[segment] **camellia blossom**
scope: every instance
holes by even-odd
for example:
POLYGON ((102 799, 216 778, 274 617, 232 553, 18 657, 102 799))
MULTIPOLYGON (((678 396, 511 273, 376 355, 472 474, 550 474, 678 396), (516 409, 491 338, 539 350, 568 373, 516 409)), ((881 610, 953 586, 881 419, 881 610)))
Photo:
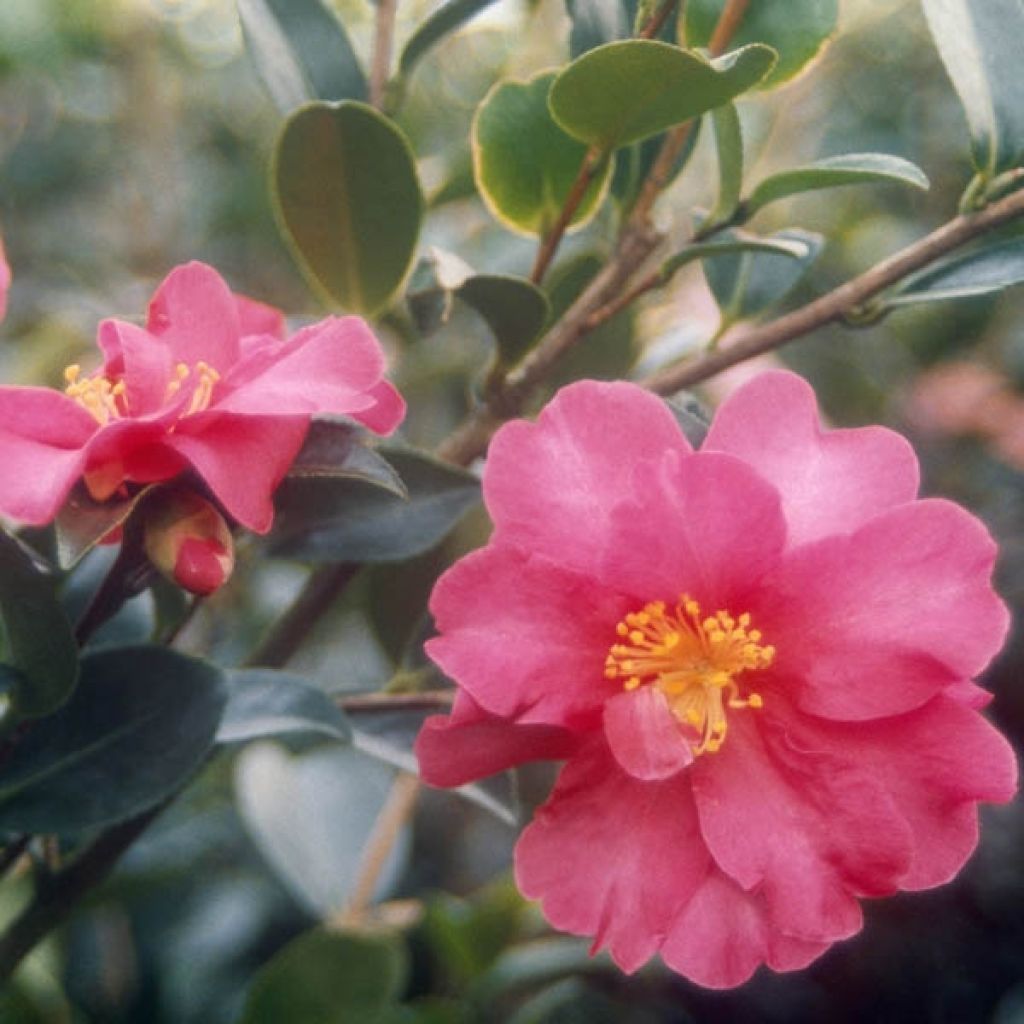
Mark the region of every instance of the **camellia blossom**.
POLYGON ((285 338, 283 315, 270 307, 232 293, 214 269, 195 261, 172 270, 151 299, 145 328, 112 318, 101 323, 97 338, 105 361, 97 372, 86 375, 78 365, 67 367, 65 392, 29 387, 0 388, 0 514, 32 525, 52 521, 79 478, 97 502, 112 498, 128 483, 144 484, 171 479, 188 470, 196 472, 233 520, 258 533, 270 529, 273 513, 271 495, 300 450, 314 413, 346 414, 381 435, 392 432, 404 416, 404 402, 384 376, 385 362, 379 343, 361 318, 332 316, 285 338))
POLYGON ((520 838, 514 859, 518 885, 558 929, 592 936, 628 972, 658 953, 671 968, 708 987, 737 986, 763 962, 776 971, 799 969, 863 925, 859 899, 936 886, 954 877, 977 843, 977 802, 1007 802, 1016 790, 1016 765, 1010 746, 977 712, 986 695, 972 681, 999 649, 1008 627, 1007 611, 989 584, 996 546, 978 520, 948 500, 917 500, 918 467, 908 442, 884 428, 821 431, 811 388, 791 373, 771 372, 753 379, 722 404, 699 453, 692 451, 665 403, 632 384, 580 382, 561 391, 534 423, 512 422, 495 434, 486 468, 483 492, 496 529, 488 545, 457 562, 438 582, 430 604, 441 635, 428 642, 429 655, 459 686, 452 714, 428 719, 416 748, 425 780, 450 787, 535 759, 566 760, 553 792, 520 838))

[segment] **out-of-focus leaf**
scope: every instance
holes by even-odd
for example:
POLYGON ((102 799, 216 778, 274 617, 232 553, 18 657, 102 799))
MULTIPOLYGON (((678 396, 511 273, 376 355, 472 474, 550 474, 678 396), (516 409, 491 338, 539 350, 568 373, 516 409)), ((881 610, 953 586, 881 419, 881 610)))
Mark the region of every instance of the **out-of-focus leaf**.
POLYGON ((57 598, 53 579, 36 565, 31 554, 16 540, 0 530, 0 621, 4 630, 0 634, 0 661, 10 667, 9 696, 15 714, 28 717, 45 715, 57 709, 70 695, 75 685, 79 669, 77 648, 71 626, 57 598))
POLYGON ((508 949, 477 982, 472 990, 479 999, 494 998, 514 990, 538 984, 568 974, 584 973, 608 969, 609 961, 606 955, 590 956, 588 940, 558 936, 535 940, 508 949))
POLYGON ((84 486, 78 485, 71 493, 55 520, 58 557, 61 567, 67 569, 74 565, 116 528, 123 525, 133 510, 149 491, 150 487, 145 487, 128 499, 99 503, 93 500, 84 486))
MULTIPOLYGON (((557 72, 545 70, 525 81, 502 81, 494 86, 477 109, 472 128, 473 167, 477 187, 490 212, 509 229, 529 235, 544 235, 555 222, 578 174, 587 148, 569 135, 552 119, 547 99, 557 72)), ((610 178, 611 162, 607 160, 590 184, 573 217, 572 226, 578 226, 590 219, 599 207, 610 178)))
POLYGON ((566 0, 566 10, 571 22, 569 41, 570 57, 575 58, 603 44, 628 38, 631 34, 631 20, 627 6, 622 0, 566 0))
POLYGON ((412 263, 423 214, 423 201, 409 144, 393 123, 366 104, 348 101, 337 104, 316 103, 300 108, 286 122, 276 143, 272 174, 278 215, 285 235, 302 269, 329 299, 347 309, 371 315, 385 307, 404 279, 412 263))
POLYGON ((436 44, 492 4, 496 0, 446 0, 430 14, 426 20, 416 29, 403 48, 399 61, 399 71, 402 76, 408 76, 418 61, 436 44))
MULTIPOLYGON (((836 28, 839 0, 785 0, 785 2, 754 2, 747 5, 732 39, 734 45, 765 43, 778 52, 778 63, 760 83, 760 88, 769 88, 783 83, 791 78, 819 53, 836 28)), ((687 0, 680 26, 687 46, 701 47, 708 45, 727 0, 687 0)))
POLYGON ((743 167, 743 142, 739 118, 734 104, 728 103, 713 111, 712 116, 718 161, 719 183, 717 200, 710 216, 713 221, 727 221, 737 208, 742 187, 743 167))
POLYGON ((925 16, 941 57, 966 114, 972 143, 972 157, 977 170, 987 178, 1024 162, 1024 77, 1021 73, 1024 42, 1024 0, 922 0, 925 16))
POLYGON ((82 658, 80 681, 70 700, 56 713, 35 723, 30 731, 19 740, 5 764, 0 789, 0 830, 34 833, 70 833, 102 826, 137 814, 175 791, 199 766, 211 747, 226 699, 222 673, 214 666, 161 647, 138 647, 103 650, 82 658))
POLYGON ((878 153, 855 153, 826 158, 805 166, 784 171, 768 177, 756 186, 744 205, 748 216, 768 203, 799 193, 841 186, 882 182, 906 184, 924 190, 929 189, 929 181, 923 171, 911 162, 893 155, 878 153))
POLYGON ((394 469, 375 449, 365 444, 365 433, 351 422, 336 418, 313 420, 302 449, 289 469, 288 476, 293 478, 322 477, 363 480, 403 497, 408 493, 394 469))
POLYGON ((612 148, 640 140, 727 103, 756 84, 774 64, 775 54, 769 47, 757 45, 742 47, 710 62, 699 54, 654 40, 630 40, 603 45, 579 57, 557 75, 550 89, 549 104, 554 120, 573 137, 589 145, 612 148))
POLYGON ((666 404, 675 417, 686 439, 694 449, 699 449, 707 434, 711 421, 711 417, 708 411, 697 398, 688 392, 684 392, 665 400, 666 404))
POLYGON ((352 732, 347 717, 326 694, 293 674, 267 669, 241 669, 226 672, 227 701, 217 734, 217 742, 231 743, 292 733, 320 734, 345 743, 351 742, 352 732))
POLYGON ((548 318, 549 308, 547 299, 539 289, 526 279, 507 275, 475 275, 464 282, 458 290, 457 296, 478 312, 488 325, 495 339, 500 362, 507 366, 516 365, 532 347, 548 318))
POLYGON ((709 241, 690 244, 667 258, 661 265, 662 276, 666 280, 680 268, 690 262, 747 252, 773 253, 796 260, 805 260, 810 254, 808 242, 801 239, 777 236, 761 237, 736 230, 722 233, 709 241))
MULTIPOLYGON (((781 300, 800 281, 816 258, 823 244, 821 235, 799 229, 786 229, 769 236, 767 240, 798 244, 805 247, 803 256, 796 256, 794 251, 776 253, 750 251, 703 261, 705 276, 726 321, 733 322, 754 317, 781 300)), ((724 232, 718 237, 724 242, 732 233, 724 232)))
POLYGON ((420 260, 411 278, 406 291, 406 304, 420 334, 427 337, 449 321, 457 289, 474 274, 474 269, 457 255, 431 245, 426 256, 420 260))
POLYGON ((408 499, 403 499, 362 480, 332 479, 291 479, 284 482, 275 495, 276 512, 274 526, 269 537, 270 550, 275 555, 320 563, 400 561, 428 550, 438 543, 480 498, 480 484, 471 474, 412 450, 386 448, 386 455, 408 490, 408 499))
MULTIPOLYGON (((246 828, 270 866, 293 895, 309 912, 325 918, 345 908, 357 879, 365 845, 394 781, 394 770, 346 746, 330 745, 309 753, 292 756, 276 744, 267 742, 248 745, 239 755, 235 766, 235 783, 239 809, 246 828)), ((393 847, 378 884, 378 895, 383 895, 395 884, 406 851, 404 842, 393 847)))
POLYGON ((239 1024, 387 1024, 401 992, 407 970, 404 949, 397 937, 326 930, 315 930, 293 941, 275 956, 256 976, 239 1024))
MULTIPOLYGON (((620 149, 616 155, 616 165, 611 187, 614 196, 628 209, 631 205, 648 175, 662 148, 665 135, 658 135, 620 149)), ((692 121, 683 147, 676 159, 666 179, 666 186, 670 185, 687 165, 696 148, 703 117, 692 121)))
POLYGON ((906 279, 882 300, 882 308, 886 308, 982 295, 999 291, 1024 282, 1024 238, 1014 238, 1000 243, 981 246, 949 258, 906 279))

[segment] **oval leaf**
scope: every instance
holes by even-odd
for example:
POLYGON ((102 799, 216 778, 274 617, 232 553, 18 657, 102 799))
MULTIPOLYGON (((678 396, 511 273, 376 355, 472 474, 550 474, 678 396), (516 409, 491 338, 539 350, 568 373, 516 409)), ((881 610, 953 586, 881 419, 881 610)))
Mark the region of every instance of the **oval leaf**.
POLYGON ((412 263, 423 214, 423 201, 411 152, 403 135, 387 118, 362 103, 346 102, 334 105, 319 102, 302 108, 288 119, 277 141, 272 169, 278 216, 299 263, 316 286, 343 308, 369 315, 382 309, 400 286, 412 263))
POLYGON ((902 183, 925 190, 929 189, 929 181, 923 171, 910 161, 893 155, 877 153, 856 153, 826 158, 805 166, 781 172, 771 176, 758 184, 745 204, 748 216, 768 203, 799 193, 841 186, 882 182, 902 183))
POLYGON ((718 199, 710 215, 711 222, 728 222, 735 212, 739 203, 743 176, 743 142, 740 121, 735 107, 731 102, 716 109, 712 114, 719 175, 718 199))
POLYGON ((666 259, 661 266, 662 279, 666 281, 680 268, 690 262, 745 252, 758 252, 773 253, 796 260, 803 260, 810 256, 809 242, 800 238, 777 236, 762 238, 738 231, 731 231, 706 242, 691 244, 666 259))
POLYGON ((303 446, 288 472, 288 477, 327 477, 363 480, 403 497, 407 496, 405 488, 393 467, 366 442, 365 432, 354 423, 341 417, 316 419, 312 422, 303 446))
POLYGON ((722 105, 751 88, 768 72, 774 61, 774 52, 768 47, 755 45, 736 50, 711 62, 696 53, 654 40, 630 40, 603 45, 576 59, 558 75, 551 88, 549 103, 554 120, 572 136, 595 147, 614 148, 651 136, 722 105))
POLYGON ((476 275, 465 281, 456 293, 460 299, 477 311, 485 321, 495 338, 500 362, 507 367, 519 362, 533 346, 548 318, 549 306, 547 299, 539 289, 526 279, 507 275, 476 275))
POLYGON ((418 61, 436 44, 492 4, 496 0, 448 0, 438 7, 415 31, 403 48, 399 61, 399 71, 402 76, 408 76, 418 61))
MULTIPOLYGON (((497 82, 477 108, 472 127, 473 168, 477 187, 488 209, 503 225, 517 232, 532 235, 544 235, 556 221, 584 160, 586 147, 565 133, 552 118, 547 99, 557 73, 549 70, 524 81, 497 82)), ((586 222, 595 213, 603 197, 612 167, 607 160, 588 188, 571 222, 576 227, 586 222)))
POLYGON ((238 13, 246 43, 258 74, 278 108, 286 114, 312 99, 338 101, 347 99, 365 100, 367 96, 366 79, 347 33, 341 23, 321 0, 238 0, 238 13))
MULTIPOLYGON (((778 53, 778 62, 772 70, 759 84, 761 88, 770 88, 789 80, 817 55, 837 26, 839 0, 786 0, 782 2, 749 3, 746 7, 738 27, 732 37, 733 44, 740 45, 758 42, 769 45, 778 53)), ((681 25, 686 45, 693 47, 707 47, 727 0, 687 0, 684 17, 681 25)))
POLYGON ((133 510, 150 491, 150 486, 144 487, 127 499, 96 502, 83 485, 79 484, 74 489, 59 512, 55 521, 58 559, 62 568, 67 569, 75 564, 114 530, 125 523, 133 510))
POLYGON ((924 13, 939 52, 966 114, 972 143, 972 155, 976 168, 987 177, 1019 165, 1024 159, 1024 80, 1021 70, 1024 47, 1024 1, 1016 0, 923 0, 924 13))
POLYGON ((0 635, 0 659, 11 666, 9 695, 15 715, 30 717, 50 714, 66 700, 74 688, 79 669, 77 648, 71 626, 57 598, 53 579, 38 568, 30 554, 15 539, 0 531, 0 615, 6 636, 6 645, 0 635))
POLYGON ((406 973, 404 951, 396 938, 391 936, 316 930, 293 941, 275 956, 256 976, 239 1024, 341 1024, 382 1024, 397 1004, 406 973))
POLYGON ((389 448, 385 452, 408 490, 407 501, 360 480, 328 479, 287 479, 275 494, 276 515, 269 541, 271 554, 295 559, 329 563, 397 561, 419 554, 435 546, 480 499, 480 482, 469 473, 416 452, 389 448))
POLYGON ((0 830, 33 833, 72 833, 113 823, 137 814, 175 791, 196 771, 211 748, 225 702, 223 675, 217 667, 161 647, 107 649, 82 658, 80 681, 70 700, 56 713, 40 721, 17 743, 6 763, 0 788, 0 830))

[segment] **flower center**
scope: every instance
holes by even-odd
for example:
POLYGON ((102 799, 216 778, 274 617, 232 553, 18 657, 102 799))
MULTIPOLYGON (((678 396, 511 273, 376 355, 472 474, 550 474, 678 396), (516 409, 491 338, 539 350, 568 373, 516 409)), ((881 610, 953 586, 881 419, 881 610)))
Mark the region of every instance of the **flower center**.
POLYGON ((81 367, 77 364, 72 364, 64 369, 64 377, 66 384, 65 393, 85 409, 102 426, 114 419, 119 419, 123 414, 122 408, 118 401, 125 393, 126 387, 123 379, 112 384, 110 380, 102 376, 81 378, 81 367))
MULTIPOLYGON (((187 416, 204 410, 209 407, 215 385, 220 379, 220 373, 203 361, 198 361, 194 368, 195 380, 193 393, 188 407, 183 414, 187 416)), ((177 363, 174 372, 174 377, 168 385, 166 398, 169 399, 179 391, 185 382, 193 373, 193 369, 185 363, 177 363)))
POLYGON ((624 689, 632 691, 644 685, 654 685, 664 694, 676 719, 696 732, 700 740, 693 748, 694 755, 719 750, 728 728, 725 708, 759 708, 764 704, 760 695, 751 691, 742 699, 735 677, 746 671, 768 668, 776 651, 771 645, 763 645, 761 632, 750 628, 752 618, 746 612, 735 619, 724 610, 702 619, 699 603, 684 593, 673 608, 660 601, 646 604, 640 611, 629 613, 615 628, 622 641, 611 646, 605 662, 605 677, 623 680, 624 689))

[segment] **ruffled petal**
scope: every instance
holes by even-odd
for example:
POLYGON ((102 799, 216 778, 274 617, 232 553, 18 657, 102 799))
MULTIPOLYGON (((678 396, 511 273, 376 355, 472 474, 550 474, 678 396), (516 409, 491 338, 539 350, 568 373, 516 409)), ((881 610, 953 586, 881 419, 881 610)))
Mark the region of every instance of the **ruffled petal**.
POLYGON ((865 770, 846 757, 794 749, 786 731, 792 718, 767 698, 764 711, 732 712, 727 736, 719 753, 699 757, 690 772, 703 835, 717 864, 744 889, 763 892, 773 928, 809 942, 828 942, 854 934, 862 925, 857 895, 883 895, 895 890, 908 869, 913 853, 912 834, 890 796, 865 770))
POLYGON ((655 599, 674 601, 685 591, 710 612, 722 607, 736 614, 746 609, 749 594, 756 591, 760 579, 776 567, 785 542, 785 527, 777 493, 749 467, 732 456, 713 453, 682 456, 671 450, 658 462, 641 462, 632 474, 627 498, 611 513, 610 544, 601 565, 602 578, 634 596, 637 606, 655 599))
POLYGON ((301 448, 309 426, 309 417, 289 416, 253 416, 239 417, 210 412, 197 414, 181 421, 176 431, 166 437, 166 446, 179 454, 194 468, 229 514, 243 526, 258 533, 265 533, 270 527, 273 517, 272 495, 301 448))
POLYGON ((525 723, 544 723, 579 728, 597 725, 603 702, 621 688, 604 677, 604 663, 610 645, 616 641, 615 626, 628 607, 622 599, 581 575, 503 545, 494 543, 461 559, 438 580, 429 605, 441 635, 427 642, 426 651, 446 674, 455 680, 488 712, 525 723))
POLYGON ((17 388, 0 388, 0 488, 0 514, 23 523, 41 526, 54 518, 83 469, 86 461, 85 446, 98 429, 96 421, 74 401, 59 392, 42 388, 17 388))
POLYGON ((433 716, 426 720, 416 740, 415 749, 422 779, 431 785, 445 787, 459 786, 531 761, 565 760, 576 750, 579 740, 573 733, 559 727, 542 725, 520 725, 487 713, 462 691, 457 694, 451 715, 433 716))
POLYGON ((676 774, 693 761, 692 751, 663 694, 655 686, 645 686, 632 692, 623 692, 609 699, 604 707, 604 732, 613 754, 620 765, 627 773, 638 779, 653 780, 663 779, 676 774))
POLYGON ((363 410, 351 413, 354 419, 381 436, 390 436, 405 418, 406 404, 398 390, 387 380, 382 380, 366 392, 367 396, 373 399, 373 405, 363 410))
POLYGON ((125 398, 129 415, 135 417, 147 415, 159 410, 169 396, 169 387, 173 378, 173 366, 171 353, 166 343, 136 325, 116 320, 105 320, 100 325, 98 334, 101 349, 107 354, 104 371, 109 378, 122 377, 126 390, 125 398))
POLYGON ((822 431, 814 392, 803 379, 792 373, 780 371, 761 374, 734 392, 718 410, 701 450, 728 452, 746 461, 777 488, 782 498, 790 544, 795 546, 825 536, 853 531, 879 512, 915 498, 919 482, 919 469, 913 449, 903 437, 882 427, 822 431))
POLYGON ((775 670, 799 685, 798 700, 803 709, 829 718, 858 720, 897 714, 922 705, 946 687, 977 675, 1000 648, 1008 627, 1008 613, 989 582, 997 548, 980 521, 950 502, 931 499, 889 510, 851 535, 826 539, 793 552, 766 589, 756 622, 776 649, 775 670))
POLYGON ((552 793, 521 837, 515 851, 516 884, 527 898, 540 900, 546 917, 557 929, 594 937, 594 950, 607 947, 616 963, 627 973, 636 970, 658 950, 683 907, 690 900, 709 868, 708 853, 700 836, 688 782, 684 775, 661 782, 641 782, 622 772, 603 744, 597 744, 568 761, 552 793))
POLYGON ((240 333, 243 337, 255 335, 269 335, 281 340, 285 337, 286 327, 284 315, 281 310, 235 292, 234 297, 239 320, 240 333))
POLYGON ((612 510, 629 494, 630 471, 638 460, 670 449, 685 454, 691 450, 670 411, 661 400, 632 384, 583 381, 562 389, 541 413, 535 424, 517 420, 502 427, 491 442, 484 480, 484 494, 499 540, 542 554, 572 569, 591 571, 610 544, 612 510))
POLYGON ((223 375, 238 360, 241 329, 239 311, 235 298, 222 278, 211 266, 194 261, 175 268, 162 282, 149 304, 146 330, 164 340, 169 348, 174 362, 182 362, 192 367, 203 361, 223 375))

